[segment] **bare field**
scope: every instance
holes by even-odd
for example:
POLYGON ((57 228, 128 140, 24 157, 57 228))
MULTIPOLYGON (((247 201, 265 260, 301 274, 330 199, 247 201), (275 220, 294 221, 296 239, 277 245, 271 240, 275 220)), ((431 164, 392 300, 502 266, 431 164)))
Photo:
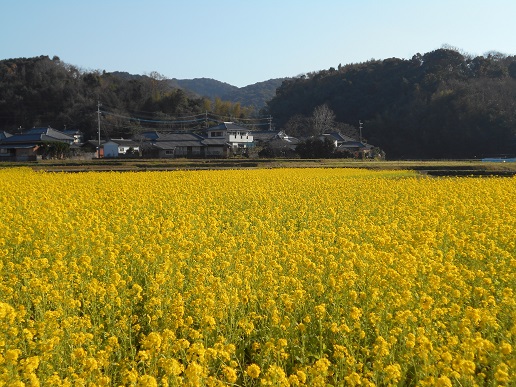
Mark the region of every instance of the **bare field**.
POLYGON ((71 160, 50 160, 22 163, 16 162, 0 163, 0 168, 21 167, 28 167, 36 171, 63 172, 112 171, 156 171, 179 170, 204 170, 280 168, 361 168, 373 170, 415 170, 424 175, 441 176, 486 176, 490 175, 511 176, 516 175, 516 162, 483 162, 479 160, 417 160, 395 161, 358 160, 324 159, 303 160, 297 159, 176 159, 170 160, 158 159, 103 159, 101 160, 75 161, 71 160))

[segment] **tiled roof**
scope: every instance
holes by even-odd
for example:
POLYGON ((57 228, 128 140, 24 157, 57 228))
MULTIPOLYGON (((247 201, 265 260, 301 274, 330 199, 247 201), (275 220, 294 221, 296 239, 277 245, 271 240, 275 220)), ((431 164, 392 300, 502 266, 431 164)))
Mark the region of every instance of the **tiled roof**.
POLYGON ((331 137, 339 142, 352 142, 357 140, 353 138, 343 134, 339 132, 332 132, 330 133, 324 133, 323 136, 326 136, 331 137))
POLYGON ((199 141, 203 139, 204 138, 200 136, 192 133, 158 133, 158 136, 157 141, 199 141))
POLYGON ((13 135, 9 133, 4 131, 1 131, 0 134, 0 141, 4 139, 12 136, 13 135))
POLYGON ((6 138, 1 141, 5 144, 8 143, 12 144, 17 143, 34 143, 48 141, 58 141, 70 143, 74 141, 73 137, 68 136, 61 132, 51 128, 32 128, 20 134, 16 134, 6 138))
POLYGON ((60 131, 56 130, 52 128, 33 128, 28 130, 24 133, 31 134, 38 134, 42 136, 44 135, 48 137, 49 138, 56 140, 73 141, 73 136, 70 136, 60 131))
POLYGON ((107 142, 112 142, 118 145, 120 145, 132 147, 138 146, 140 145, 136 142, 132 140, 128 139, 111 139, 107 142))
POLYGON ((208 128, 209 131, 218 130, 227 130, 234 131, 232 130, 246 131, 250 131, 250 129, 237 125, 232 122, 225 122, 213 127, 208 128))
POLYGON ((252 131, 253 139, 259 141, 269 141, 273 139, 277 138, 280 132, 278 131, 252 131))
POLYGON ((202 143, 209 146, 211 145, 214 146, 222 146, 227 144, 225 138, 207 138, 202 140, 202 143))
POLYGON ((160 141, 153 144, 153 146, 157 148, 166 150, 167 149, 173 149, 177 147, 201 147, 204 145, 199 141, 191 141, 185 140, 187 141, 160 141))
POLYGON ((177 132, 164 132, 153 131, 141 133, 141 136, 145 138, 146 140, 163 142, 161 141, 184 141, 199 140, 203 139, 203 137, 193 133, 177 132))
POLYGON ((340 149, 343 148, 364 148, 368 147, 364 144, 358 141, 351 141, 347 142, 340 144, 338 148, 340 149))

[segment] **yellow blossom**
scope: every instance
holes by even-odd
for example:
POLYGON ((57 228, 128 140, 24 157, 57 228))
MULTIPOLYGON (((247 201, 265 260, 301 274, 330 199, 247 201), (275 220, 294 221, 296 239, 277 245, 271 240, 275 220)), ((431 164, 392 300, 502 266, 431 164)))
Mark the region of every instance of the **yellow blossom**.
POLYGON ((157 387, 158 385, 157 381, 156 380, 153 376, 149 375, 143 375, 138 378, 137 386, 140 387, 157 387))
POLYGON ((252 364, 247 367, 245 372, 246 372, 247 375, 252 378, 255 379, 259 377, 261 371, 259 366, 256 364, 252 364))
POLYGON ((495 376, 496 381, 500 382, 501 383, 505 383, 509 381, 509 369, 507 365, 508 364, 502 363, 496 367, 495 376))
POLYGON ((225 366, 223 366, 222 371, 224 375, 225 380, 226 380, 230 383, 235 383, 237 379, 237 374, 235 369, 231 367, 225 366))

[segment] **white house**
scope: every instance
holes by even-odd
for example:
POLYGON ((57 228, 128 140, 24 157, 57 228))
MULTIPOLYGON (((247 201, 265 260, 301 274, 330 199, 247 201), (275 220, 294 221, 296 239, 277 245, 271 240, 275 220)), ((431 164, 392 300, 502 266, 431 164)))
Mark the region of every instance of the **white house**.
POLYGON ((131 151, 139 152, 139 144, 132 140, 126 139, 120 138, 122 139, 112 139, 104 143, 103 147, 104 151, 104 157, 108 158, 111 157, 118 157, 122 155, 128 155, 128 151, 133 150, 131 151))
POLYGON ((253 136, 252 131, 247 128, 237 125, 231 122, 225 122, 206 130, 206 137, 203 142, 208 148, 207 154, 214 156, 228 156, 227 152, 234 154, 242 154, 247 152, 248 148, 253 147, 253 136))

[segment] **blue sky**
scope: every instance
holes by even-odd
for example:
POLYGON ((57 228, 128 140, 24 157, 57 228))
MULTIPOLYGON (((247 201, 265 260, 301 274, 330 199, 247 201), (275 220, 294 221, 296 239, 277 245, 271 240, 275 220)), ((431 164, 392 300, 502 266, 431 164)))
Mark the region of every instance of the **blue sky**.
POLYGON ((0 28, 0 59, 48 55, 87 70, 125 71, 134 74, 148 74, 155 71, 169 78, 185 79, 207 77, 240 87, 274 78, 289 77, 342 65, 392 57, 409 58, 418 52, 422 54, 439 48, 446 44, 476 56, 492 50, 516 56, 516 0, 478 0, 318 0, 264 0, 260 1, 232 0, 205 1, 201 0, 145 0, 3 0, 0 28))

